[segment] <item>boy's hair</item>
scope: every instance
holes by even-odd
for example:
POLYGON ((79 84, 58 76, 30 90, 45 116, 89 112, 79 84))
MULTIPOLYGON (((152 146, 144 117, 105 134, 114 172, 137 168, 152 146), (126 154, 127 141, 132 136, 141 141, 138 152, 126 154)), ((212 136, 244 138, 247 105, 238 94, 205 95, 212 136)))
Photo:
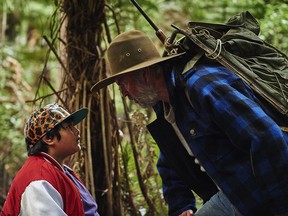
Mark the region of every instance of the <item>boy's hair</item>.
POLYGON ((41 139, 34 145, 28 144, 30 143, 26 141, 26 147, 28 156, 31 156, 36 155, 41 152, 43 152, 47 153, 48 151, 48 146, 46 142, 44 140, 48 138, 51 139, 52 139, 55 137, 59 140, 61 140, 60 129, 61 129, 61 125, 58 125, 51 130, 47 132, 45 136, 41 139))

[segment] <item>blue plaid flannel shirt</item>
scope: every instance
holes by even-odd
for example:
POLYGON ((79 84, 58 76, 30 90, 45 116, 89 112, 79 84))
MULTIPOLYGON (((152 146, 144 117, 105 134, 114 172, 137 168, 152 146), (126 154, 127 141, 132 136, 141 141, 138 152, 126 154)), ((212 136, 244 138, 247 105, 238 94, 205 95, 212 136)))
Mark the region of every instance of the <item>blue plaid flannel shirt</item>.
MULTIPOLYGON (((176 84, 175 73, 167 75, 167 85, 170 97, 170 102, 174 110, 177 124, 195 156, 200 162, 208 174, 242 214, 250 216, 257 215, 274 215, 279 213, 288 212, 288 150, 287 145, 288 135, 282 132, 273 119, 267 115, 272 107, 259 107, 259 100, 249 86, 227 69, 218 65, 198 65, 193 68, 182 77, 186 84, 187 89, 176 84), (186 99, 189 94, 190 102, 186 99), (191 136, 191 129, 195 132, 191 136)), ((164 196, 169 206, 173 206, 173 209, 184 209, 188 206, 194 205, 193 195, 190 204, 187 200, 187 195, 191 188, 187 187, 169 166, 176 158, 167 158, 161 153, 157 164, 159 173, 162 177, 164 196)), ((158 117, 163 114, 157 107, 160 103, 155 106, 155 111, 158 117)), ((287 120, 277 119, 287 123, 287 120)), ((186 172, 179 167, 180 172, 186 172)))

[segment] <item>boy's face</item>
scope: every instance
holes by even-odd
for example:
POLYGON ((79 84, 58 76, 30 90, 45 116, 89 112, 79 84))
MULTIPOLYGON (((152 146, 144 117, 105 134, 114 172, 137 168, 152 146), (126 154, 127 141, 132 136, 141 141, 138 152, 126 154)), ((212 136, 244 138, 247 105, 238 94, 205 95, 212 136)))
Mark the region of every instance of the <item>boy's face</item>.
POLYGON ((55 136, 54 139, 54 145, 50 147, 51 153, 52 153, 54 158, 58 161, 62 161, 63 160, 67 157, 77 152, 81 149, 80 144, 80 132, 73 124, 73 122, 65 122, 61 124, 59 132, 62 139, 58 140, 55 136))

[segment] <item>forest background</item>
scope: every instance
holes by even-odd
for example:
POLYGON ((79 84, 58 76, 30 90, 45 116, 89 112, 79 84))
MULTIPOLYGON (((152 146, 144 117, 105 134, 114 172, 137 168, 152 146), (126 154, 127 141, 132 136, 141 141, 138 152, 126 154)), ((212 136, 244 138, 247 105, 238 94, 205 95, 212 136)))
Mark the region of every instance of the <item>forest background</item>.
MULTIPOLYGON (((23 133, 23 126, 31 110, 47 103, 58 102, 71 111, 85 106, 90 110, 87 119, 79 126, 82 136, 82 152, 68 159, 67 163, 76 170, 97 201, 101 215, 167 215, 167 207, 164 202, 161 191, 161 181, 157 173, 156 166, 158 149, 144 126, 155 118, 150 109, 142 109, 121 97, 117 87, 112 86, 96 94, 91 94, 89 90, 94 83, 109 73, 105 55, 108 44, 116 35, 127 30, 138 29, 147 33, 162 52, 163 47, 152 28, 129 0, 56 0, 52 1, 44 0, 0 0, 0 138, 0 209, 3 204, 13 178, 27 157, 23 133)), ((287 0, 195 0, 191 1, 173 0, 139 0, 138 2, 159 28, 168 36, 173 32, 172 24, 185 29, 188 21, 196 21, 222 23, 237 13, 247 10, 255 16, 261 27, 260 37, 288 54, 288 9, 287 0)), ((201 205, 200 199, 197 205, 201 205)))

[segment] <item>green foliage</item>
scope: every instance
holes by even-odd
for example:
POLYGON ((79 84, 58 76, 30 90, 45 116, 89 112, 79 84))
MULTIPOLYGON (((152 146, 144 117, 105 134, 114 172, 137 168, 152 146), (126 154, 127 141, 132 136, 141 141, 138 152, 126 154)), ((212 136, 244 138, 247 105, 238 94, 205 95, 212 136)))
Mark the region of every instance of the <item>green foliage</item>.
MULTIPOLYGON (((32 104, 26 102, 34 99, 36 90, 38 85, 39 77, 43 69, 43 65, 46 58, 47 48, 43 39, 42 35, 49 31, 48 26, 48 19, 52 12, 52 6, 47 4, 47 1, 21 1, 17 0, 7 1, 1 0, 0 3, 0 21, 7 16, 6 30, 5 35, 1 35, 0 52, 0 114, 0 119, 1 123, 0 130, 0 160, 4 167, 10 178, 12 178, 22 165, 27 156, 25 142, 23 132, 23 127, 26 119, 32 108, 32 104)), ((54 65, 52 60, 50 65, 54 65)), ((5 184, 9 184, 8 180, 5 184)))
POLYGON ((11 87, 12 84, 7 75, 0 70, 1 74, 1 83, 0 87, 1 95, 0 99, 2 103, 1 102, 0 109, 0 120, 1 124, 0 137, 1 142, 0 145, 0 160, 2 164, 5 164, 5 169, 9 176, 13 177, 18 169, 22 166, 23 162, 26 157, 25 145, 23 133, 23 114, 25 113, 25 109, 21 103, 17 99, 10 95, 11 91, 7 91, 8 87, 11 87))
MULTIPOLYGON (((123 164, 121 174, 122 172, 122 179, 128 180, 130 187, 131 194, 133 201, 133 203, 141 215, 154 215, 158 213, 159 215, 164 212, 167 212, 167 206, 164 206, 164 202, 162 194, 161 183, 161 179, 160 179, 155 165, 158 159, 159 150, 155 142, 151 137, 148 132, 146 128, 147 123, 148 119, 145 113, 145 111, 137 109, 131 114, 131 119, 133 127, 133 134, 135 137, 136 143, 132 144, 132 143, 124 134, 121 146, 122 164, 123 164), (154 205, 156 206, 157 212, 149 212, 149 207, 141 191, 141 187, 139 181, 139 177, 136 166, 140 165, 140 173, 143 183, 146 187, 148 196, 152 200, 154 205), (136 157, 132 150, 133 149, 132 145, 136 145, 135 146, 137 153, 136 157), (137 159, 137 165, 135 164, 137 159), (125 174, 126 171, 128 175, 125 174)), ((125 215, 130 215, 129 206, 124 206, 125 215)), ((124 193, 129 190, 126 185, 123 189, 124 193)), ((128 199, 128 197, 124 199, 128 199)))
MULTIPOLYGON (((281 50, 286 52, 288 41, 284 39, 287 38, 288 16, 287 2, 274 0, 275 1, 259 0, 229 0, 215 1, 211 0, 207 1, 199 0, 188 1, 176 0, 167 0, 141 1, 137 0, 139 4, 156 25, 163 30, 166 36, 170 36, 173 30, 170 24, 174 24, 179 27, 186 28, 187 22, 190 21, 195 21, 219 23, 225 22, 232 16, 243 11, 247 10, 252 13, 261 24, 261 36, 281 50)), ((117 24, 121 32, 133 29, 138 29, 143 31, 150 35, 153 40, 161 46, 161 44, 155 35, 155 31, 149 24, 132 3, 128 1, 111 0, 107 2, 111 7, 108 11, 108 20, 112 38, 118 34, 116 26, 117 24), (112 19, 112 11, 113 11, 115 15, 112 19), (115 22, 115 16, 117 21, 115 22)))
POLYGON ((18 170, 22 165, 25 158, 26 160, 26 153, 25 148, 26 148, 24 140, 23 131, 23 125, 22 114, 20 111, 22 108, 19 103, 13 104, 9 103, 5 103, 4 106, 0 106, 0 114, 1 112, 0 118, 1 124, 0 137, 1 141, 0 152, 0 159, 1 163, 5 164, 5 169, 12 178, 15 174, 15 170, 18 170))
POLYGON ((287 38, 288 32, 288 5, 284 3, 278 3, 274 5, 270 4, 266 4, 266 12, 264 17, 260 20, 261 30, 261 36, 267 41, 272 44, 276 47, 280 49, 287 54, 288 54, 288 42, 287 38))

